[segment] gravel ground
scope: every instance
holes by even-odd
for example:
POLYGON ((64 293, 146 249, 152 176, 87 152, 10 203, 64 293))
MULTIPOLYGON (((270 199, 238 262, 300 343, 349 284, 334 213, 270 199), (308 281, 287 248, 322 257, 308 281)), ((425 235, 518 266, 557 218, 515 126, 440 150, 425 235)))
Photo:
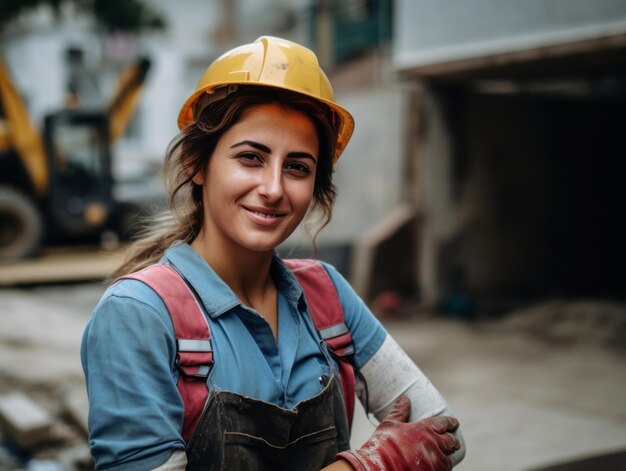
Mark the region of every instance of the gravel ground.
MULTIPOLYGON (((424 316, 401 320, 383 320, 388 329, 447 398, 461 421, 468 448, 467 459, 455 469, 462 471, 525 471, 591 455, 626 449, 626 367, 626 307, 617 303, 586 301, 577 302, 554 300, 515 312, 497 321, 462 322, 424 316)), ((0 393, 21 390, 64 421, 59 399, 69 386, 82 387, 82 373, 78 354, 82 330, 89 314, 104 289, 104 285, 93 283, 0 290, 0 393)), ((352 443, 357 445, 367 438, 373 427, 362 413, 356 415, 352 443)), ((5 451, 0 447, 0 469, 5 451)), ((626 469, 601 467, 587 469, 626 469)))

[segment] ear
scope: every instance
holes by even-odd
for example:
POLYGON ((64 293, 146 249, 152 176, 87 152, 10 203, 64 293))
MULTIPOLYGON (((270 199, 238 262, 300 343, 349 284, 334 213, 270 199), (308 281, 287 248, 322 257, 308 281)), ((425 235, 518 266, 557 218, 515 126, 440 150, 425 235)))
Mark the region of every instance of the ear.
POLYGON ((197 185, 203 185, 205 182, 205 176, 203 171, 201 170, 200 170, 192 177, 192 181, 197 185))
POLYGON ((182 159, 182 163, 187 174, 192 177, 193 184, 199 185, 204 185, 205 181, 204 171, 202 170, 198 171, 192 176, 193 169, 193 165, 191 165, 190 159, 182 159))

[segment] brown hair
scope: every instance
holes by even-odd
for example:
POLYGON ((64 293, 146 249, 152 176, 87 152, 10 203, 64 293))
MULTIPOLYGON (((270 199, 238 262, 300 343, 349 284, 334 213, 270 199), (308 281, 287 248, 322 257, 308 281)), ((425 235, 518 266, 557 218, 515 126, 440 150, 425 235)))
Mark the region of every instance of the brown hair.
POLYGON ((277 88, 257 86, 246 86, 224 98, 209 105, 200 113, 195 122, 186 127, 171 143, 167 151, 162 173, 171 210, 150 219, 138 233, 138 238, 130 247, 126 261, 116 270, 113 277, 133 272, 158 261, 170 245, 176 241, 190 242, 194 240, 202 228, 203 218, 202 187, 193 183, 192 176, 205 170, 221 135, 240 120, 246 110, 263 104, 272 103, 306 114, 316 126, 319 142, 319 152, 313 198, 313 209, 322 212, 321 222, 311 236, 314 248, 316 235, 331 219, 336 190, 332 180, 333 169, 332 158, 335 153, 338 131, 337 118, 329 107, 318 101, 300 94, 277 88))

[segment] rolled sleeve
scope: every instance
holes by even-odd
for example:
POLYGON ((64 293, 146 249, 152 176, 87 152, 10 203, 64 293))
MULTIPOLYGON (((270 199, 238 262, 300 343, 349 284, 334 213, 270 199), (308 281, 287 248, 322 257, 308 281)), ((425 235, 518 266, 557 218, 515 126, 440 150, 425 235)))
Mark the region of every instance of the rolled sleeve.
POLYGON ((85 329, 81 347, 81 359, 86 380, 90 406, 89 414, 90 448, 98 469, 133 470, 151 469, 164 463, 175 449, 184 449, 185 445, 180 433, 183 416, 183 404, 177 388, 173 362, 175 355, 175 341, 172 323, 159 297, 143 283, 133 280, 125 280, 110 288, 94 311, 85 329))

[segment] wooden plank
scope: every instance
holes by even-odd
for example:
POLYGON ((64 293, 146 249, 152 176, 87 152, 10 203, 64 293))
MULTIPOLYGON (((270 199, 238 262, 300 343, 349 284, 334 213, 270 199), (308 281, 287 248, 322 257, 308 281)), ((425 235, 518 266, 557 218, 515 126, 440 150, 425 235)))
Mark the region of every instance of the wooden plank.
POLYGON ((67 249, 51 250, 35 258, 0 264, 0 286, 13 286, 25 284, 31 284, 91 280, 101 280, 107 278, 112 272, 123 260, 123 250, 109 251, 91 248, 67 249))

